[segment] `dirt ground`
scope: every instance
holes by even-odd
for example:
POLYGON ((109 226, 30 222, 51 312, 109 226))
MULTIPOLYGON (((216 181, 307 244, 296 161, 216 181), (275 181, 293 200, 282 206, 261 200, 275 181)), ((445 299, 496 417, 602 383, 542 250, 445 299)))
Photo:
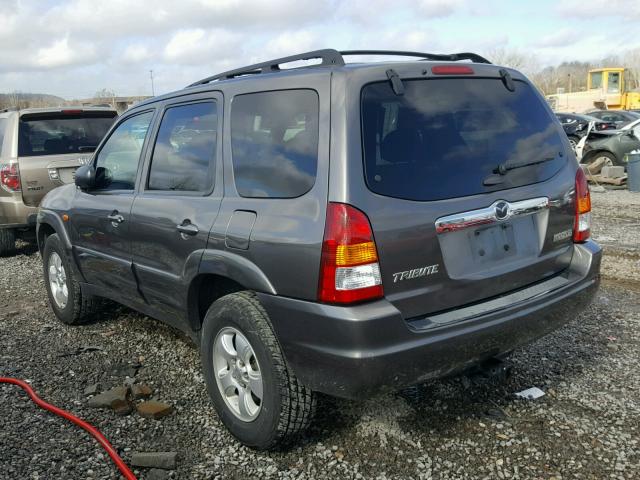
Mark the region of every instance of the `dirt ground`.
MULTIPOLYGON (((0 374, 28 379, 43 398, 73 412, 100 428, 128 462, 133 452, 177 451, 177 469, 167 471, 136 469, 139 478, 222 479, 274 478, 459 479, 509 478, 530 479, 640 479, 640 195, 622 191, 593 193, 594 237, 605 246, 602 288, 591 306, 566 327, 513 354, 514 369, 512 377, 503 383, 471 382, 462 377, 436 381, 397 395, 385 395, 361 402, 325 399, 314 425, 296 447, 281 452, 259 453, 241 446, 224 430, 209 401, 201 373, 197 348, 176 331, 152 319, 123 308, 115 308, 86 326, 70 327, 59 324, 47 304, 39 255, 34 247, 24 243, 16 256, 0 258, 0 374), (89 408, 85 387, 97 383, 101 391, 123 383, 127 373, 152 387, 156 398, 173 405, 174 413, 160 420, 147 419, 135 414, 119 416, 112 411, 89 408), (513 393, 535 386, 546 392, 544 397, 530 401, 516 398, 513 393)), ((0 479, 120 478, 112 464, 85 432, 35 407, 17 387, 0 384, 0 479)))

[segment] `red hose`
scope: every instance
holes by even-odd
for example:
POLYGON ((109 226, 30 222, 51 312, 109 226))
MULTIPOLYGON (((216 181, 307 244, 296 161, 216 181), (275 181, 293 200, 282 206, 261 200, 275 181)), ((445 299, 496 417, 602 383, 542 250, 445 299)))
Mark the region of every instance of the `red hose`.
POLYGON ((135 475, 124 462, 103 434, 99 432, 96 428, 72 414, 53 405, 46 402, 36 395, 31 386, 21 380, 5 377, 0 377, 0 383, 7 383, 17 385, 26 391, 29 396, 38 406, 70 421, 82 428, 93 436, 110 456, 126 480, 136 480, 135 475))

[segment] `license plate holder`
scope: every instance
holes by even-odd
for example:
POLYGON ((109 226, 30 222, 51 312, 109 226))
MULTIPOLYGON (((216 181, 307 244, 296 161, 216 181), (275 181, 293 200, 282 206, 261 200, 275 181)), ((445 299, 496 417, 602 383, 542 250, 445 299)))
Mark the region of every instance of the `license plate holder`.
POLYGON ((479 228, 471 232, 470 239, 471 250, 474 260, 481 263, 493 262, 515 256, 517 253, 513 224, 506 222, 496 225, 479 228))

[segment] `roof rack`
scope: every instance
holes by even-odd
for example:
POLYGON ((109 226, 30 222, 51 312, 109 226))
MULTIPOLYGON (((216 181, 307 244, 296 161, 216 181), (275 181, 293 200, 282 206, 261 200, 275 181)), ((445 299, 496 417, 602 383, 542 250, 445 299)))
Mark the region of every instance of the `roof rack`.
POLYGON ((436 54, 420 52, 406 51, 382 50, 348 50, 338 52, 343 56, 365 55, 388 56, 404 56, 421 58, 425 60, 446 61, 451 61, 470 60, 476 63, 481 63, 492 64, 489 60, 477 54, 469 52, 464 52, 449 54, 436 54))
POLYGON ((321 59, 321 63, 312 66, 344 66, 344 60, 338 51, 331 49, 323 49, 267 61, 228 71, 202 79, 188 86, 189 87, 206 84, 213 81, 229 79, 243 75, 270 73, 280 71, 280 65, 291 62, 317 59, 321 59))
POLYGON ((230 79, 245 75, 254 75, 281 71, 280 65, 297 61, 320 59, 321 63, 309 65, 315 67, 329 67, 345 65, 344 56, 362 55, 393 56, 403 56, 416 57, 424 60, 451 61, 470 60, 477 63, 491 63, 488 59, 476 54, 467 52, 448 54, 435 54, 419 52, 384 50, 355 50, 339 51, 332 49, 322 49, 267 61, 231 70, 211 76, 190 84, 187 88, 206 84, 214 81, 230 79))

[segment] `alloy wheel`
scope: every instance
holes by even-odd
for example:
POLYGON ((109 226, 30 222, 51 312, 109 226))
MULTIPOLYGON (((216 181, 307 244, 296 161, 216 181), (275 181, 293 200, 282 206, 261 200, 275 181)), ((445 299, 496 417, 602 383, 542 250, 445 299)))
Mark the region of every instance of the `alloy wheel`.
POLYGON ((60 255, 56 252, 52 252, 49 258, 48 267, 48 276, 51 293, 56 304, 60 309, 64 309, 68 302, 68 289, 66 272, 60 255))
POLYGON ((218 388, 223 399, 234 415, 242 421, 249 422, 255 419, 261 411, 263 395, 263 383, 262 374, 253 348, 245 336, 238 330, 232 327, 226 327, 217 334, 214 344, 213 355, 214 371, 218 388))

